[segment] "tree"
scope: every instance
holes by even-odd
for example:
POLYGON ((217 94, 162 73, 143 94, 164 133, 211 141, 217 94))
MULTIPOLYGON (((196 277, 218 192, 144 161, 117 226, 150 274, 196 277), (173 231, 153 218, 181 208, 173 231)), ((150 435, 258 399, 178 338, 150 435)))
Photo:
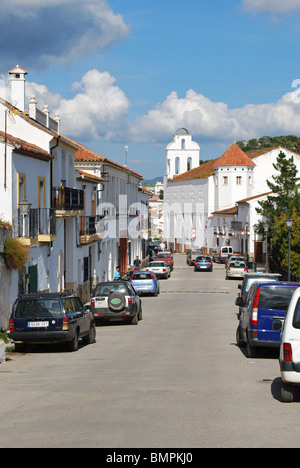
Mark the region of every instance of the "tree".
MULTIPOLYGON (((285 154, 281 151, 277 157, 277 161, 273 166, 277 173, 272 176, 273 181, 267 181, 267 185, 273 193, 267 197, 267 200, 258 202, 260 206, 257 211, 261 216, 265 218, 269 228, 269 238, 272 245, 272 258, 274 262, 284 267, 287 265, 287 230, 285 224, 286 218, 291 217, 295 218, 300 216, 300 201, 298 191, 298 184, 297 169, 294 163, 293 155, 290 159, 287 159, 285 154)), ((300 226, 298 221, 293 227, 293 239, 299 238, 299 232, 300 226)), ((295 242, 292 245, 292 257, 298 258, 298 253, 299 249, 295 242)), ((264 235, 264 230, 263 223, 260 223, 258 230, 259 234, 264 235)))

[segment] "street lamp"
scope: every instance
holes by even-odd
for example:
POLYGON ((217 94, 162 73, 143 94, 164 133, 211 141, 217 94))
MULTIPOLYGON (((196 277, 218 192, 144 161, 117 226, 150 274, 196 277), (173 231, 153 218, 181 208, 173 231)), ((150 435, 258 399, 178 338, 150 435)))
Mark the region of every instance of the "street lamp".
POLYGON ((26 219, 30 211, 31 205, 31 203, 26 200, 22 199, 24 200, 21 202, 19 202, 19 207, 20 213, 22 217, 22 237, 26 237, 26 227, 28 227, 27 222, 26 224, 26 219))
POLYGON ((290 275, 291 277, 290 268, 290 261, 291 243, 291 231, 293 224, 293 219, 289 218, 287 218, 286 221, 286 226, 288 230, 288 281, 290 281, 290 275))
POLYGON ((256 273, 256 235, 258 226, 255 224, 253 225, 254 235, 254 270, 256 273))
POLYGON ((269 266, 268 249, 268 233, 269 229, 268 225, 265 224, 264 227, 265 232, 266 236, 266 260, 265 267, 267 273, 269 270, 269 266))

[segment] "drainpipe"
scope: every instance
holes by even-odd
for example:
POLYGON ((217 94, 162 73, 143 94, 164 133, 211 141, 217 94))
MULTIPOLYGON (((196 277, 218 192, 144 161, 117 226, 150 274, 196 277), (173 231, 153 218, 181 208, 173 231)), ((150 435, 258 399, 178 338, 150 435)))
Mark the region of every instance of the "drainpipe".
MULTIPOLYGON (((50 206, 52 209, 53 205, 53 159, 51 159, 50 164, 50 206)), ((53 154, 53 150, 59 146, 60 135, 58 135, 56 144, 50 148, 50 153, 52 157, 53 154)))

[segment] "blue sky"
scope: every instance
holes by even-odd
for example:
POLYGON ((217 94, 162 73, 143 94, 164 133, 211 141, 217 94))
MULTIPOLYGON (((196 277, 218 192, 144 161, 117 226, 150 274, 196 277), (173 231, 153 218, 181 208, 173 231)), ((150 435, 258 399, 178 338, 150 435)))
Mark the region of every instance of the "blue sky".
POLYGON ((2 78, 2 93, 8 70, 18 64, 27 70, 27 99, 32 94, 36 95, 39 109, 47 102, 52 116, 56 111, 60 114, 63 133, 121 164, 125 162, 125 144, 128 148, 128 167, 141 173, 145 179, 163 175, 165 171, 165 148, 179 127, 187 128, 201 147, 200 157, 204 160, 220 156, 235 139, 248 139, 268 135, 300 134, 300 96, 297 91, 299 78, 300 0, 186 0, 182 2, 175 0, 85 0, 0 0, 2 16, 1 31, 0 71, 2 78))

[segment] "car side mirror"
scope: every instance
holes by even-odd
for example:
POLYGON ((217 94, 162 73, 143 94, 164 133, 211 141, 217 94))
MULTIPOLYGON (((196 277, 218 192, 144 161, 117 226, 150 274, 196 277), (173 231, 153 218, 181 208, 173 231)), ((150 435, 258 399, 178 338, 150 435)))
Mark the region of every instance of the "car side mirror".
POLYGON ((243 298, 241 297, 237 297, 235 303, 236 307, 237 306, 243 307, 245 304, 245 302, 243 298))

